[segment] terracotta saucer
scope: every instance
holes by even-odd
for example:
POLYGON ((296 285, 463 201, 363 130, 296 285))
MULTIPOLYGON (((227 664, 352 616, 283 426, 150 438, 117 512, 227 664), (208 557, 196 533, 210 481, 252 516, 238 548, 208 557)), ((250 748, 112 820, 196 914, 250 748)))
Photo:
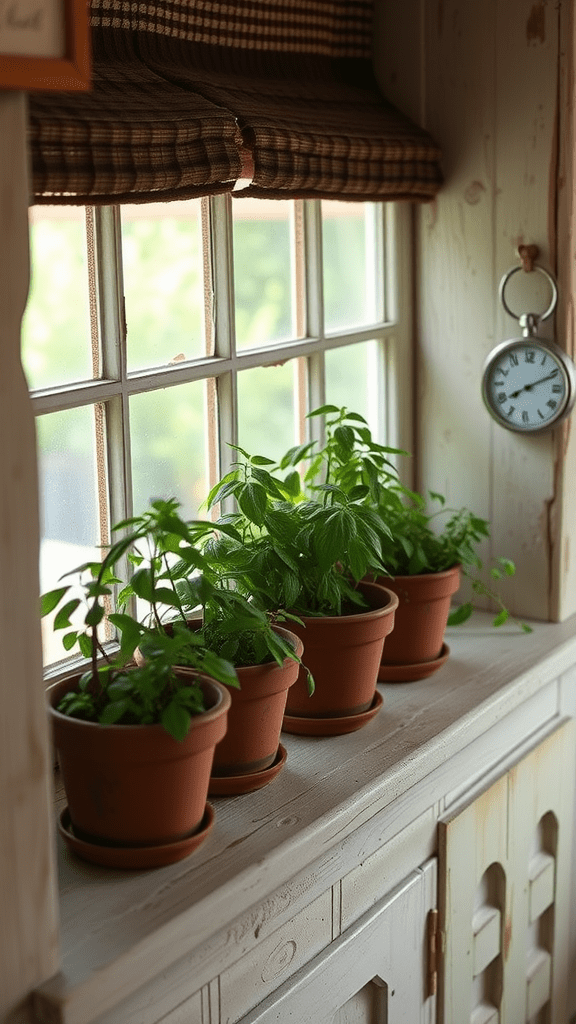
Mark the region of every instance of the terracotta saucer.
POLYGON ((307 718, 303 716, 284 716, 282 730, 288 733, 311 736, 329 736, 346 734, 358 730, 378 713, 383 703, 383 699, 380 693, 376 690, 372 704, 368 710, 359 714, 341 717, 323 717, 307 718))
POLYGON ((129 847, 121 847, 102 845, 79 839, 74 833, 67 805, 61 812, 58 823, 58 830, 68 847, 81 858, 92 863, 114 868, 135 869, 153 868, 173 863, 186 857, 202 843, 212 828, 214 820, 214 810, 211 804, 207 802, 200 829, 192 835, 176 842, 162 845, 129 847))
POLYGON ((407 682, 416 681, 428 677, 439 669, 446 661, 450 653, 450 649, 446 643, 443 643, 439 656, 435 659, 411 665, 407 664, 381 664, 378 675, 379 682, 407 682))
POLYGON ((232 796, 252 792, 263 787, 273 780, 285 764, 287 757, 286 749, 280 744, 274 761, 269 767, 261 771, 238 776, 211 776, 208 791, 210 796, 232 796))

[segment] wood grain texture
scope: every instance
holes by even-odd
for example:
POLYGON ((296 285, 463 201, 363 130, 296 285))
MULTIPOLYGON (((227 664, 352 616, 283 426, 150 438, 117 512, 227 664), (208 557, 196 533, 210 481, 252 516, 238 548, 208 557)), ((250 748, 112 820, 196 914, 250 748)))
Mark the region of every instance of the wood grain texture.
MULTIPOLYGON (((576 49, 576 22, 573 3, 565 2, 560 7, 559 121, 559 159, 557 175, 556 257, 559 291, 556 341, 576 360, 576 332, 574 298, 576 294, 576 208, 574 203, 576 168, 574 148, 576 137, 576 114, 574 70, 576 49)), ((574 533, 576 518, 574 482, 576 474, 576 436, 573 415, 554 433, 555 453, 554 469, 556 481, 555 500, 550 507, 552 559, 551 616, 555 620, 561 620, 571 615, 576 609, 576 540, 574 533)))
POLYGON ((20 361, 20 326, 27 296, 29 275, 27 206, 26 99, 22 93, 0 93, 0 237, 3 243, 0 264, 0 459, 0 581, 0 686, 2 694, 0 733, 0 1021, 4 1021, 29 990, 57 970, 57 924, 52 814, 49 796, 51 764, 48 754, 48 728, 44 701, 38 609, 39 584, 38 571, 39 532, 35 442, 33 417, 20 361))
POLYGON ((521 437, 494 424, 483 406, 480 390, 483 361, 493 346, 505 338, 521 334, 517 324, 499 307, 498 286, 503 273, 518 262, 516 247, 521 242, 539 244, 542 264, 555 270, 556 238, 557 91, 559 60, 558 5, 538 5, 539 31, 533 32, 533 0, 444 0, 436 5, 423 5, 424 65, 422 88, 426 125, 442 147, 445 183, 436 201, 419 212, 419 333, 417 341, 417 391, 419 487, 445 491, 452 506, 466 505, 492 521, 492 543, 485 546, 484 555, 503 554, 517 561, 517 574, 502 587, 506 602, 519 614, 546 619, 554 614, 551 563, 558 555, 553 545, 550 512, 555 495, 556 448, 553 436, 521 437))
MULTIPOLYGON (((488 628, 486 615, 479 614, 472 627, 449 635, 452 656, 437 677, 417 683, 383 687, 384 708, 362 731, 327 741, 286 735, 288 758, 285 769, 270 786, 242 798, 216 800, 216 822, 211 836, 188 861, 152 872, 112 872, 79 862, 60 847, 62 973, 37 990, 38 1005, 48 1019, 74 1024, 90 1021, 133 998, 140 989, 149 1004, 156 989, 165 1014, 213 977, 215 964, 220 970, 236 960, 409 825, 459 782, 478 777, 558 713, 558 688, 554 681, 576 663, 575 620, 559 625, 537 625, 531 636, 488 628)), ((149 1020, 133 1011, 118 1016, 117 1021, 149 1020)), ((434 842, 432 821, 428 841, 434 842)))

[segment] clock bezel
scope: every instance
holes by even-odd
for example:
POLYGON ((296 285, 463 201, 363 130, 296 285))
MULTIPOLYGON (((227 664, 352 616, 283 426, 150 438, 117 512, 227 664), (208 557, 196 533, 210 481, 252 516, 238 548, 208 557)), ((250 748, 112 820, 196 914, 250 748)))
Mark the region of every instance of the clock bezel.
POLYGON ((487 410, 496 422, 508 430, 524 435, 545 433, 555 428, 571 414, 576 398, 576 369, 570 357, 556 343, 534 335, 528 335, 506 340, 491 350, 484 363, 482 374, 482 397, 487 410), (566 387, 566 395, 563 403, 547 423, 526 427, 515 425, 501 416, 501 410, 492 404, 488 391, 489 376, 494 365, 507 352, 520 347, 533 347, 554 357, 559 364, 565 377, 566 387))

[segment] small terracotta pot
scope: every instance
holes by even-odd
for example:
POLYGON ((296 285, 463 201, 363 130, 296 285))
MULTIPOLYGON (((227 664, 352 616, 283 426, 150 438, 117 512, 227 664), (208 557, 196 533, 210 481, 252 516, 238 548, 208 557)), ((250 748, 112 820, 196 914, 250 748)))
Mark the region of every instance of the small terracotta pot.
POLYGON ((314 694, 309 697, 304 667, 300 669, 298 680, 289 692, 286 708, 287 715, 311 718, 339 718, 361 714, 370 708, 374 699, 384 641, 393 628, 398 598, 387 588, 373 582, 358 583, 358 590, 369 600, 370 610, 341 616, 301 617, 304 624, 291 623, 291 630, 301 638, 304 644, 303 664, 313 673, 316 687, 314 694))
MULTIPOLYGON (((183 839, 199 829, 204 815, 215 746, 225 734, 230 700, 229 689, 204 676, 200 681, 208 711, 193 717, 188 734, 182 742, 176 740, 160 725, 107 725, 79 720, 59 713, 55 707, 66 693, 76 688, 79 678, 77 674, 66 678, 48 691, 49 713, 67 798, 71 822, 77 834, 106 844, 123 846, 168 844, 183 839)), ((189 680, 198 674, 188 669, 177 669, 177 674, 189 680)))
POLYGON ((382 657, 382 664, 404 664, 413 665, 439 658, 442 648, 452 595, 460 588, 461 566, 457 565, 445 571, 411 576, 379 577, 378 582, 397 594, 399 602, 396 612, 394 632, 387 642, 382 657))
MULTIPOLYGON (((287 657, 281 666, 274 661, 262 665, 236 668, 241 689, 230 688, 231 703, 226 734, 216 747, 212 775, 216 777, 246 775, 265 770, 271 765, 277 756, 284 712, 289 688, 297 681, 299 670, 299 662, 287 657)), ((302 641, 293 633, 281 627, 274 627, 275 632, 294 646, 295 652, 301 658, 303 650, 302 641)))

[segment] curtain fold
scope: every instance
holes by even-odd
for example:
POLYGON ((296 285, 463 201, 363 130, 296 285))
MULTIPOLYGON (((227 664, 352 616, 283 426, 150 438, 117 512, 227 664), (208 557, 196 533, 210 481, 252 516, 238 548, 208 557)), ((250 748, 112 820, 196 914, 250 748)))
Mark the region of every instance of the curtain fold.
POLYGON ((429 135, 388 103, 380 93, 373 74, 371 58, 373 0, 199 0, 162 0, 154 4, 115 0, 92 0, 93 92, 69 94, 37 94, 30 98, 30 138, 35 202, 110 203, 164 201, 233 190, 246 171, 248 149, 253 167, 251 184, 234 194, 273 198, 326 198, 361 201, 406 199, 424 201, 432 199, 441 185, 440 151, 429 135))

